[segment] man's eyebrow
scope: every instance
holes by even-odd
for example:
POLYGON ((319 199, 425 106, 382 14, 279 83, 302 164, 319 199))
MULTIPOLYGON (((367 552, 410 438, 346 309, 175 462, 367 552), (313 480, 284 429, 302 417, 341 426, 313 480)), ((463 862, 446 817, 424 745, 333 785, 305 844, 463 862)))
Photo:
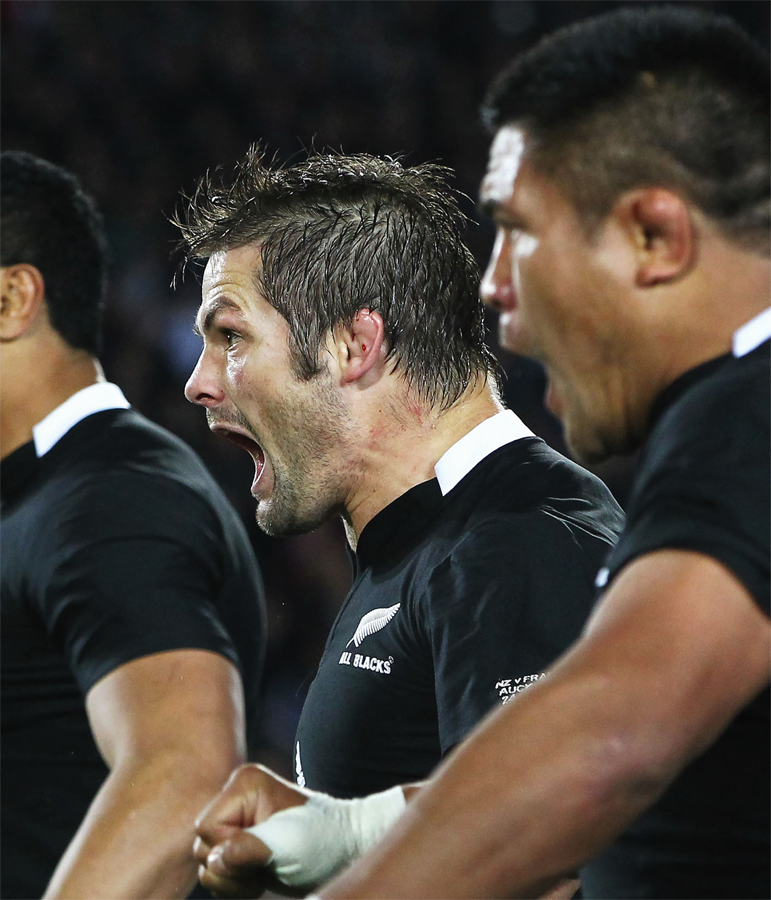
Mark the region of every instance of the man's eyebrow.
POLYGON ((228 309, 240 311, 238 304, 224 297, 219 298, 206 308, 201 325, 198 324, 198 316, 193 325, 193 332, 198 336, 203 339, 204 335, 211 329, 211 325, 214 318, 221 310, 228 309))
POLYGON ((482 214, 493 219, 495 216, 496 211, 499 207, 499 204, 495 201, 489 198, 480 198, 476 205, 478 211, 482 214))
POLYGON ((525 229, 522 219, 501 202, 491 198, 481 198, 477 203, 477 208, 479 213, 492 219, 495 224, 510 229, 525 229))

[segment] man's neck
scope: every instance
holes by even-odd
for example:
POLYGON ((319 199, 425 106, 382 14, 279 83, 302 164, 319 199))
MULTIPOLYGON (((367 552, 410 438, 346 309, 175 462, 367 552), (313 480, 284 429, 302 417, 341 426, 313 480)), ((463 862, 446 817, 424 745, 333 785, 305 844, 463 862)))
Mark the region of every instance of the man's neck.
POLYGON ((19 371, 3 372, 2 400, 0 404, 0 459, 3 459, 15 450, 32 439, 34 427, 55 409, 80 390, 105 378, 102 369, 97 359, 84 351, 74 351, 49 361, 43 369, 26 366, 19 371))
POLYGON ((346 505, 345 525, 349 543, 354 550, 360 534, 368 522, 394 500, 415 486, 435 477, 434 467, 446 451, 482 422, 501 411, 503 406, 486 384, 461 398, 449 409, 441 413, 425 409, 424 414, 398 414, 378 420, 370 431, 377 431, 377 438, 366 442, 366 450, 361 454, 359 472, 354 492, 346 505))
POLYGON ((688 302, 677 304, 685 310, 679 325, 681 332, 676 345, 681 355, 674 355, 672 369, 667 375, 670 382, 680 375, 702 363, 732 351, 734 333, 771 304, 771 266, 766 254, 746 250, 716 233, 714 228, 705 228, 701 234, 702 252, 701 274, 688 302))
POLYGON ((624 445, 616 447, 616 452, 629 452, 644 441, 649 431, 651 411, 658 397, 682 375, 703 363, 732 352, 734 332, 769 306, 771 291, 771 267, 765 255, 743 249, 720 235, 714 226, 704 225, 700 233, 699 263, 688 276, 636 306, 645 313, 634 333, 634 339, 623 345, 621 378, 623 387, 615 394, 624 400, 624 409, 619 414, 625 422, 626 436, 624 445))

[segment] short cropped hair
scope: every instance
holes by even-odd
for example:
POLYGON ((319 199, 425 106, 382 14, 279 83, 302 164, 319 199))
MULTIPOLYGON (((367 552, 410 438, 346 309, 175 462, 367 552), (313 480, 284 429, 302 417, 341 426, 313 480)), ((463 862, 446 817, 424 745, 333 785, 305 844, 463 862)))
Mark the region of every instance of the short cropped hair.
POLYGON ((390 360, 421 398, 435 408, 448 409, 479 376, 497 378, 497 363, 485 343, 484 310, 478 296, 479 268, 461 236, 467 222, 459 207, 458 196, 445 183, 450 170, 430 163, 406 168, 398 160, 367 155, 313 154, 304 161, 288 166, 267 166, 255 144, 238 164, 229 182, 206 175, 175 222, 182 232, 187 259, 204 259, 213 253, 260 242, 262 267, 255 275, 257 289, 289 323, 292 358, 297 376, 310 380, 323 369, 319 352, 324 335, 336 325, 350 325, 359 309, 378 311, 383 319, 390 360))
POLYGON ((108 252, 102 219, 93 201, 83 190, 77 178, 66 170, 26 152, 7 151, 0 154, 0 220, 2 231, 0 258, 3 267, 19 264, 33 265, 41 272, 45 285, 45 299, 51 324, 70 346, 97 354, 101 340, 101 322, 107 274, 108 252))
POLYGON ((534 142, 533 163, 542 173, 557 179, 582 216, 589 231, 605 217, 620 194, 627 190, 655 184, 681 193, 718 224, 725 236, 753 249, 767 251, 771 208, 769 193, 769 56, 729 18, 677 6, 649 7, 633 4, 556 31, 517 58, 493 84, 482 107, 482 117, 492 132, 508 124, 519 124, 534 142))

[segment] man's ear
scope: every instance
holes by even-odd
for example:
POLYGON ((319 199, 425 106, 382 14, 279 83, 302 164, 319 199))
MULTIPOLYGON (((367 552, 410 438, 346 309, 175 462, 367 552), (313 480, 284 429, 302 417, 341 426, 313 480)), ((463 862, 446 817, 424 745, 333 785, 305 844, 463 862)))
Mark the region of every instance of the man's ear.
POLYGON ((696 257, 697 237, 695 225, 687 202, 675 192, 662 188, 645 188, 628 192, 619 199, 612 212, 635 244, 637 262, 636 281, 637 287, 651 287, 677 280, 691 269, 696 257))
POLYGON ((0 341, 13 341, 22 336, 33 326, 44 307, 45 285, 41 272, 34 266, 27 264, 17 264, 0 268, 0 341))
POLYGON ((377 311, 362 308, 356 314, 350 326, 336 329, 334 335, 337 358, 343 383, 351 383, 357 381, 370 372, 385 355, 385 337, 383 319, 377 311))

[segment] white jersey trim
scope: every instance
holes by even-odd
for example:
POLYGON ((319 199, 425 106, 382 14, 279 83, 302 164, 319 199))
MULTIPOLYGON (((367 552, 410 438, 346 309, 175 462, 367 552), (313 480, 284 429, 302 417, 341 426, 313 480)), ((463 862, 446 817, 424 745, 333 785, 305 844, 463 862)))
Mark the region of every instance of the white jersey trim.
POLYGON ((480 462, 488 455, 502 446, 525 437, 533 437, 534 433, 526 426, 512 410, 505 410, 488 418, 469 432, 446 451, 436 464, 434 468, 442 495, 446 495, 480 462))
POLYGON ((131 407, 118 386, 108 382, 98 382, 78 391, 50 413, 40 422, 33 427, 33 438, 37 456, 42 457, 75 425, 83 419, 98 412, 110 409, 131 407))
POLYGON ((766 340, 771 337, 771 307, 769 307, 737 330, 733 336, 733 355, 738 358, 743 356, 755 349, 766 340))

